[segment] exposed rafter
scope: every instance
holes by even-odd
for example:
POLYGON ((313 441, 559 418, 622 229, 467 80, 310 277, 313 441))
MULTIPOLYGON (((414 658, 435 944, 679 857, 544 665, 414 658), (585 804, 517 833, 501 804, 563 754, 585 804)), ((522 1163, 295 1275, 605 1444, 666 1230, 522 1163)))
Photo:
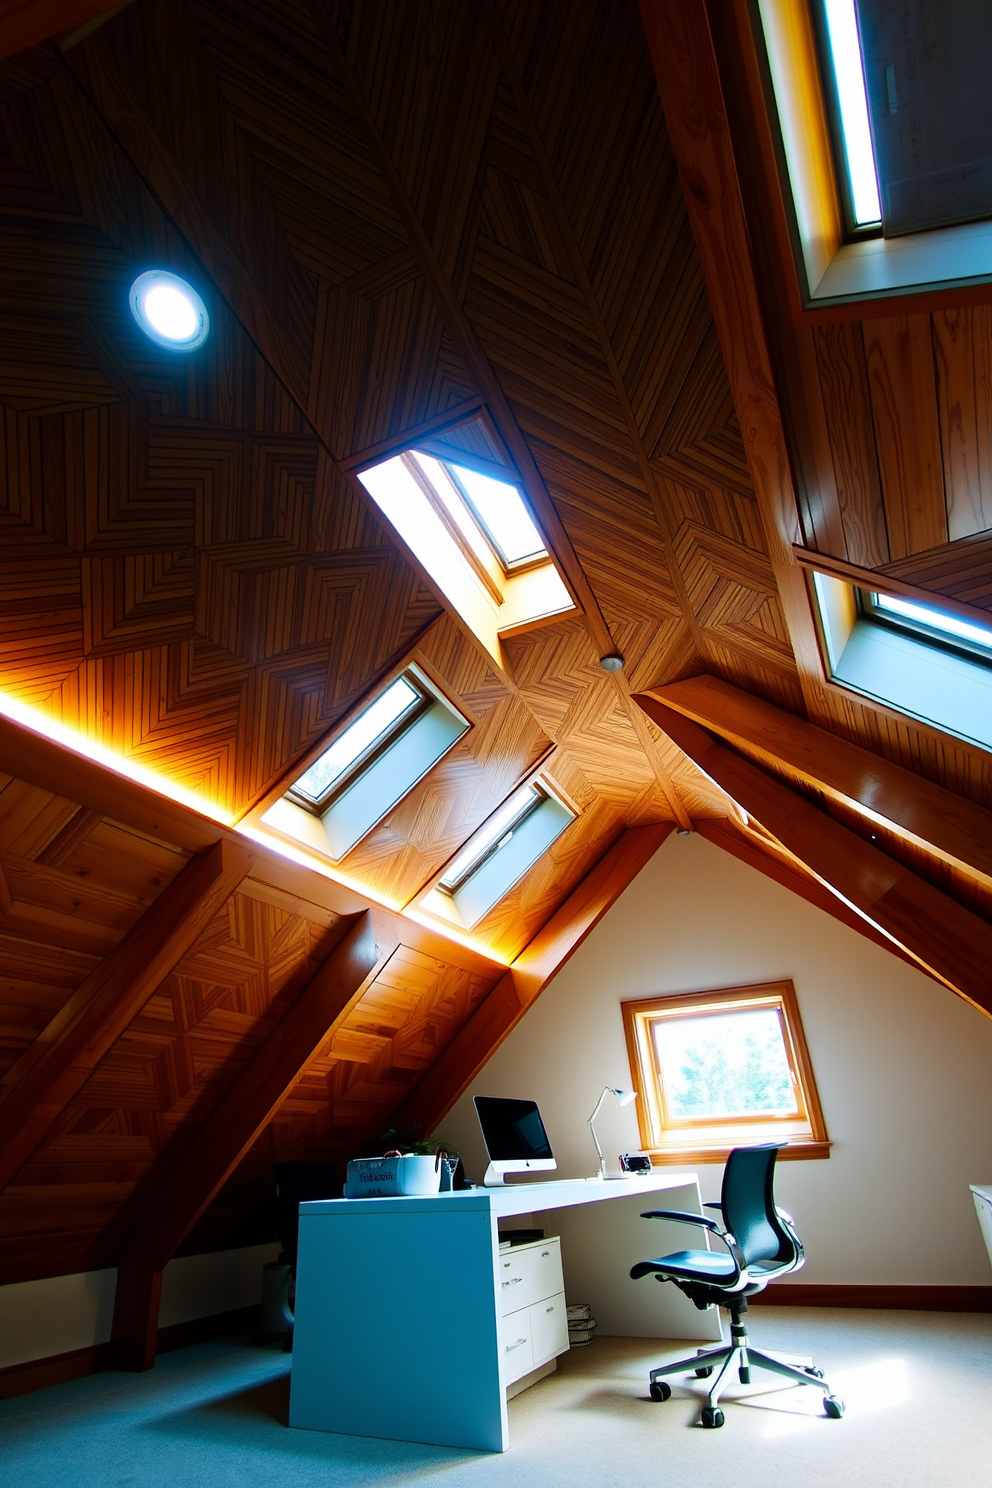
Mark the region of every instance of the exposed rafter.
POLYGON ((922 969, 977 1008, 992 1015, 992 993, 987 970, 992 962, 992 927, 754 765, 731 751, 682 715, 645 694, 639 699, 647 715, 729 796, 772 835, 829 890, 866 917, 875 928, 905 951, 922 969))
POLYGON ((271 1035, 151 1193, 142 1194, 122 1212, 119 1230, 126 1237, 120 1260, 112 1337, 121 1362, 138 1369, 149 1368, 154 1360, 162 1271, 188 1232, 312 1062, 395 950, 396 943, 384 918, 366 910, 350 928, 277 1025, 271 1035))
POLYGON ((992 813, 863 748, 804 721, 714 676, 701 676, 652 690, 649 695, 713 732, 764 765, 788 771, 875 822, 881 823, 947 862, 962 867, 992 887, 992 813))
POLYGON ((193 858, 81 986, 4 1077, 0 1109, 0 1187, 1 1191, 38 1147, 109 1048, 195 942, 199 935, 249 872, 253 858, 244 846, 228 842, 220 842, 193 858))

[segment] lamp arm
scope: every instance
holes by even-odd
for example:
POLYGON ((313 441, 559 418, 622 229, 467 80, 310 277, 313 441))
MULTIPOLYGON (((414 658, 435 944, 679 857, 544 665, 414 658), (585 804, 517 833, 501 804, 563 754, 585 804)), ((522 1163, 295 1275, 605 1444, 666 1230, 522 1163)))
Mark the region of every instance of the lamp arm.
POLYGON ((591 1115, 587 1120, 599 1159, 600 1167, 600 1174, 605 1176, 606 1166, 604 1155, 595 1131, 594 1123, 599 1113, 605 1097, 610 1091, 611 1087, 605 1086, 591 1115))

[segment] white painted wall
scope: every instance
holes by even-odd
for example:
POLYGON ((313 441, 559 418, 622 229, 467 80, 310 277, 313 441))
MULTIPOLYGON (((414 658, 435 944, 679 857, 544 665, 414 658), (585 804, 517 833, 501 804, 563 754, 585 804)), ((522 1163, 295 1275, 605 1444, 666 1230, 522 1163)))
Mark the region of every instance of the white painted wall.
MULTIPOLYGON (((922 974, 705 840, 672 835, 496 1053, 440 1129, 462 1145, 469 1175, 481 1178, 486 1161, 470 1099, 474 1093, 537 1099, 563 1176, 591 1175, 597 1162, 585 1122, 604 1084, 631 1086, 619 1004, 626 999, 791 977, 795 984, 832 1148, 830 1160, 779 1162, 777 1199, 796 1219, 809 1257, 799 1282, 883 1284, 990 1284, 992 1278, 968 1183, 992 1181, 992 1022, 922 974)), ((605 1105, 596 1127, 609 1160, 640 1145, 634 1107, 623 1109, 605 1105)), ((722 1168, 699 1169, 704 1198, 718 1198, 722 1168)))
MULTIPOLYGON (((117 1269, 105 1270, 0 1286, 0 1368, 76 1350, 110 1340, 117 1269)), ((261 1300, 262 1266, 278 1257, 280 1246, 274 1243, 175 1259, 165 1268, 159 1325, 163 1327, 256 1304, 261 1300)))

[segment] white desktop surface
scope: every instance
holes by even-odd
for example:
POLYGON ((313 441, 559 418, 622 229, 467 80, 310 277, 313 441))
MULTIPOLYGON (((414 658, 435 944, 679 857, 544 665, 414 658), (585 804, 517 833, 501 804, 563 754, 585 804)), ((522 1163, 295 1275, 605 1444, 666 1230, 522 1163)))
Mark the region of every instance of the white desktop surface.
POLYGON ((313 1201, 301 1205, 290 1426, 501 1452, 509 1445, 505 1390, 500 1374, 498 1268, 498 1221, 525 1216, 555 1216, 544 1228, 561 1234, 567 1301, 591 1301, 601 1332, 710 1340, 720 1337, 717 1312, 699 1312, 674 1288, 629 1281, 629 1268, 636 1260, 706 1244, 704 1231, 638 1218, 642 1209, 661 1207, 701 1213, 696 1174, 669 1172, 611 1180, 531 1181, 433 1196, 313 1201))

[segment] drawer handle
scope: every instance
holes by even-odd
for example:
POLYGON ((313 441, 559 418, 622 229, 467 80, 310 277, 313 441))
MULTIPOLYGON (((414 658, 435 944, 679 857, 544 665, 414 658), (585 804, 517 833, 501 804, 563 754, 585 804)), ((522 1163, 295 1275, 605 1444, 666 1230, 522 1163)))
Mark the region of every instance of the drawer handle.
POLYGON ((551 1313, 555 1310, 553 1306, 550 1306, 546 1308, 546 1313, 551 1313))
POLYGON ((526 1337, 522 1337, 512 1344, 506 1346, 505 1352, 509 1352, 527 1342, 526 1337))
POLYGON ((517 1277, 511 1279, 507 1281, 502 1282, 502 1287, 505 1288, 519 1283, 522 1279, 521 1277, 517 1277))
POLYGON ((550 1252, 546 1250, 541 1253, 542 1257, 548 1257, 550 1254, 550 1252))

